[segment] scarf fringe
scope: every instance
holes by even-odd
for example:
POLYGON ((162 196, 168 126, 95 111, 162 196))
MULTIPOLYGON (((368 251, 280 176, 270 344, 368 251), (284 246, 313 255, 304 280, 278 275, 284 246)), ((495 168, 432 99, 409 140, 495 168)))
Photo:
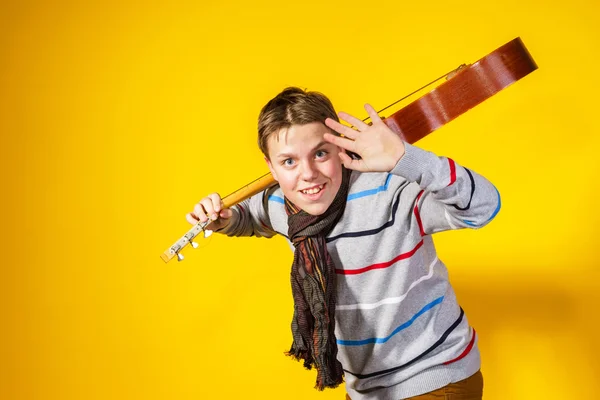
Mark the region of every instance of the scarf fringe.
MULTIPOLYGON (((314 367, 317 369, 317 376, 315 385, 315 389, 322 391, 327 388, 335 389, 342 383, 344 382, 344 374, 342 370, 340 377, 337 379, 327 372, 331 371, 330 366, 324 366, 324 368, 319 368, 318 364, 307 349, 301 349, 293 343, 290 351, 284 353, 297 361, 302 361, 305 369, 310 370, 314 367)), ((333 362, 339 364, 336 358, 333 362)), ((341 370, 341 365, 338 366, 341 370)))
POLYGON ((284 353, 297 361, 303 361, 304 366, 307 370, 311 370, 314 364, 314 360, 307 349, 302 349, 298 348, 294 343, 289 351, 284 353))

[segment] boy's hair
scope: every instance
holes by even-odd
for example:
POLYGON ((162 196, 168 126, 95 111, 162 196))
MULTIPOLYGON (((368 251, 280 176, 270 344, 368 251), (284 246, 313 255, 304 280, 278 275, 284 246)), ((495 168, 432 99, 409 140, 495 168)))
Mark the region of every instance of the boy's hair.
POLYGON ((268 139, 273 133, 277 133, 282 129, 288 128, 294 125, 303 125, 315 122, 320 122, 324 124, 325 119, 329 117, 339 122, 336 112, 331 102, 326 96, 319 92, 313 91, 306 91, 297 87, 287 87, 279 94, 268 102, 263 108, 260 113, 258 121, 258 143, 259 147, 265 156, 269 159, 267 144, 268 139))

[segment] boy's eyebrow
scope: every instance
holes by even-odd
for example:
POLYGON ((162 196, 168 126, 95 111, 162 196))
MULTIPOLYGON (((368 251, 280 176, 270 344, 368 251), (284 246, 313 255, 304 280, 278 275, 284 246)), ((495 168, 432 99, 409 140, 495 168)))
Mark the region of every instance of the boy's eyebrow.
MULTIPOLYGON (((331 144, 331 143, 324 140, 323 140, 320 142, 310 150, 311 152, 327 144, 331 144)), ((287 153, 279 153, 275 156, 278 158, 286 157, 286 158, 295 156, 293 155, 295 154, 287 153)))

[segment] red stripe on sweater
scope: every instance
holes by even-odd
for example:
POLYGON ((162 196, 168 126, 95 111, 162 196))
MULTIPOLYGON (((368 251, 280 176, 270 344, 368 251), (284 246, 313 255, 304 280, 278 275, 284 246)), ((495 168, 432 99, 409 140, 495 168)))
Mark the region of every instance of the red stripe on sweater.
POLYGON ((449 165, 450 171, 450 183, 447 185, 449 186, 453 184, 456 180, 456 168, 455 163, 452 159, 448 158, 449 165))
POLYGON ((459 356, 454 359, 451 360, 444 363, 444 365, 447 365, 455 362, 463 358, 470 352, 473 347, 476 335, 476 333, 474 329, 473 330, 473 334, 471 340, 468 345, 465 349, 459 356))
POLYGON ((386 268, 403 259, 406 259, 410 257, 415 254, 418 249, 424 244, 422 239, 413 249, 408 252, 399 255, 390 261, 371 265, 363 268, 351 270, 337 269, 334 271, 338 274, 347 275, 351 275, 360 274, 371 270, 378 269, 382 269, 386 268))
POLYGON ((421 236, 425 236, 425 234, 422 223, 418 207, 418 202, 421 196, 422 196, 424 192, 425 191, 421 190, 416 199, 414 209, 414 213, 419 227, 421 236))

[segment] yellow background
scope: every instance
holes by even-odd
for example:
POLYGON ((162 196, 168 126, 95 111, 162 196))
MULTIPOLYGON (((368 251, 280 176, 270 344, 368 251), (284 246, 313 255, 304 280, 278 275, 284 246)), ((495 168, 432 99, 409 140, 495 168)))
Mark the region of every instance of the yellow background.
POLYGON ((380 108, 463 62, 473 62, 519 35, 541 68, 418 143, 421 147, 449 157, 489 178, 502 194, 503 208, 495 220, 484 229, 437 234, 438 252, 447 265, 460 302, 480 336, 486 399, 588 399, 597 398, 600 357, 598 338, 600 215, 597 206, 600 167, 597 102, 599 59, 598 2, 590 1, 434 1, 384 2, 308 1, 301 5, 282 1, 206 3, 194 2, 78 2, 14 1, 0 5, 0 111, 3 230, 0 287, 0 399, 214 399, 218 398, 343 399, 345 390, 314 391, 314 374, 282 354, 290 345, 291 296, 288 275, 292 254, 282 238, 268 239, 213 237, 196 250, 185 248, 186 261, 164 264, 158 256, 190 228, 184 217, 203 196, 215 190, 225 195, 267 171, 255 141, 257 115, 263 104, 289 84, 325 92, 339 109, 364 117, 363 102, 380 108))

